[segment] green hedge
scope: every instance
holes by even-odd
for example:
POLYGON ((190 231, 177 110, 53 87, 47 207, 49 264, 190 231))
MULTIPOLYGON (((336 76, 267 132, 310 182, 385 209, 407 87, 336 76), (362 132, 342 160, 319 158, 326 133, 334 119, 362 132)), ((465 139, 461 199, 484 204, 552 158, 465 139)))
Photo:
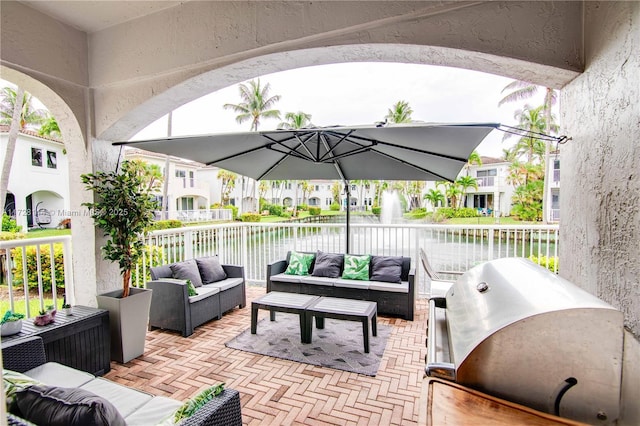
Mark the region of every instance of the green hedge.
POLYGON ((162 264, 163 247, 149 245, 145 245, 144 249, 145 253, 144 258, 140 257, 137 263, 137 269, 132 272, 132 286, 136 286, 143 287, 146 283, 146 282, 151 280, 150 268, 148 265, 158 265, 162 264), (144 263, 146 263, 147 267, 145 276, 142 280, 138 280, 138 273, 142 274, 144 263))
POLYGON ((261 220, 261 215, 257 213, 243 213, 240 218, 242 222, 260 222, 261 220))
POLYGON ((9 216, 5 213, 3 213, 2 220, 2 231, 11 232, 21 232, 22 228, 22 227, 17 225, 16 221, 9 216))
POLYGON ((372 213, 375 215, 379 216, 381 213, 381 209, 383 209, 379 206, 373 206, 372 209, 372 213))
POLYGON ((183 223, 179 220, 175 219, 171 219, 169 220, 163 220, 155 221, 151 226, 146 229, 150 231, 166 229, 180 228, 183 227, 183 223))
POLYGON ((449 207, 442 207, 437 209, 437 213, 442 216, 446 218, 469 218, 478 217, 479 215, 478 211, 473 208, 464 208, 456 209, 449 207))
MULTIPOLYGON (((29 288, 38 288, 38 278, 36 246, 26 247, 27 279, 29 288)), ((50 245, 41 245, 40 250, 43 287, 44 291, 52 291, 51 273, 50 245)), ((63 245, 57 242, 54 246, 55 276, 56 288, 64 288, 64 268, 63 245)), ((13 281, 14 285, 24 285, 23 280, 23 257, 21 248, 16 248, 11 251, 14 262, 14 267, 12 270, 14 278, 13 281)))
POLYGON ((558 273, 559 263, 559 258, 556 256, 551 256, 549 257, 545 256, 537 257, 532 255, 528 257, 531 261, 544 267, 551 271, 551 272, 558 273))
POLYGON ((309 211, 310 215, 315 216, 317 216, 321 214, 321 208, 319 207, 309 207, 309 211))
POLYGON ((340 209, 340 205, 337 203, 332 203, 330 206, 330 210, 333 211, 339 211, 340 209))

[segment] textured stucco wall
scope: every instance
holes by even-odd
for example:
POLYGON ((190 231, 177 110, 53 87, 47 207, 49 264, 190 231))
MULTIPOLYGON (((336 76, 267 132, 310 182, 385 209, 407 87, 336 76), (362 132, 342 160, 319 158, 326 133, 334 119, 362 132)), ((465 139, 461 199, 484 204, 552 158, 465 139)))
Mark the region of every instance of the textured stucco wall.
POLYGON ((562 170, 561 217, 560 230, 562 238, 560 253, 562 260, 561 272, 566 278, 622 310, 625 314, 626 325, 640 338, 640 54, 640 2, 604 2, 587 4, 585 16, 585 40, 586 72, 563 89, 561 103, 563 132, 574 138, 561 151, 562 170))
POLYGON ((561 150, 562 172, 560 244, 561 275, 622 310, 625 316, 625 324, 629 331, 625 335, 622 393, 622 425, 640 425, 640 378, 638 366, 640 359, 640 54, 640 2, 603 2, 585 4, 585 49, 586 71, 563 89, 561 102, 563 132, 574 138, 561 150))

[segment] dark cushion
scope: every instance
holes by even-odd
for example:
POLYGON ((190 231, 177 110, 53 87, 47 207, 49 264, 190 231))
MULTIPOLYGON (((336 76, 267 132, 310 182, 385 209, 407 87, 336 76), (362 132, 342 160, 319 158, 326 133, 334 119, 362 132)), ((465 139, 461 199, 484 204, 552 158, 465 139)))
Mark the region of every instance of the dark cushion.
POLYGON ((209 256, 211 257, 197 258, 196 261, 199 271, 201 279, 203 284, 208 284, 226 279, 227 277, 226 273, 221 265, 217 256, 209 256))
POLYGON ((22 418, 38 425, 65 426, 108 425, 126 425, 124 420, 113 404, 101 397, 83 389, 77 388, 65 388, 41 385, 35 385, 16 393, 16 402, 22 418))
POLYGON ((200 272, 197 264, 194 259, 190 259, 185 261, 172 264, 170 266, 172 273, 172 277, 176 279, 190 280, 195 287, 201 287, 203 283, 200 276, 200 272))
POLYGON ((340 278, 344 255, 340 254, 325 253, 318 250, 313 269, 312 276, 335 278, 340 278))
POLYGON ((401 278, 403 261, 403 257, 387 256, 372 256, 371 261, 371 270, 370 281, 380 281, 394 283, 401 283, 401 278))

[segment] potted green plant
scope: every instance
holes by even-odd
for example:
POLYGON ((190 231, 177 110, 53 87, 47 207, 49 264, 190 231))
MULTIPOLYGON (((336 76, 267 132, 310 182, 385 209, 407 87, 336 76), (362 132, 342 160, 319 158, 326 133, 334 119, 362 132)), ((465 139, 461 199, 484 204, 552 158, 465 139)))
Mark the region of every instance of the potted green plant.
POLYGON ((0 336, 7 336, 19 333, 22 328, 22 320, 24 317, 24 315, 19 313, 14 313, 10 310, 7 310, 0 322, 0 336))
POLYGON ((130 287, 131 273, 143 252, 144 244, 141 238, 153 221, 154 213, 158 206, 152 193, 160 181, 149 166, 140 161, 123 161, 120 171, 97 172, 80 176, 86 188, 94 192, 94 202, 82 204, 88 207, 97 227, 103 231, 108 240, 102 247, 103 258, 118 264, 122 277, 121 289, 97 295, 98 306, 109 311, 111 336, 111 355, 113 360, 124 363, 143 354, 151 300, 151 290, 140 288, 130 287))
POLYGON ((53 314, 51 310, 40 310, 38 315, 35 317, 33 321, 34 325, 39 326, 44 326, 54 322, 55 312, 55 310, 53 314))
POLYGON ((66 316, 71 316, 72 314, 72 307, 70 304, 64 303, 62 306, 62 308, 66 316))

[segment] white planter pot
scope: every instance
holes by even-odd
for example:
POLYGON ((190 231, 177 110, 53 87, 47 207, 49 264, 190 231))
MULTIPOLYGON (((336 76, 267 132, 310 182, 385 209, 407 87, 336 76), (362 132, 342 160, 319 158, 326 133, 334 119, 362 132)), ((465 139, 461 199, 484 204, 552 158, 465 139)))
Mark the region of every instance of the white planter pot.
POLYGON ((152 294, 152 290, 131 287, 128 298, 122 298, 122 290, 113 291, 96 296, 99 308, 109 310, 109 315, 111 342, 111 359, 121 363, 125 363, 143 354, 152 294))
POLYGON ((15 321, 10 321, 0 325, 0 335, 3 336, 8 336, 19 333, 21 331, 22 327, 22 319, 15 321))

